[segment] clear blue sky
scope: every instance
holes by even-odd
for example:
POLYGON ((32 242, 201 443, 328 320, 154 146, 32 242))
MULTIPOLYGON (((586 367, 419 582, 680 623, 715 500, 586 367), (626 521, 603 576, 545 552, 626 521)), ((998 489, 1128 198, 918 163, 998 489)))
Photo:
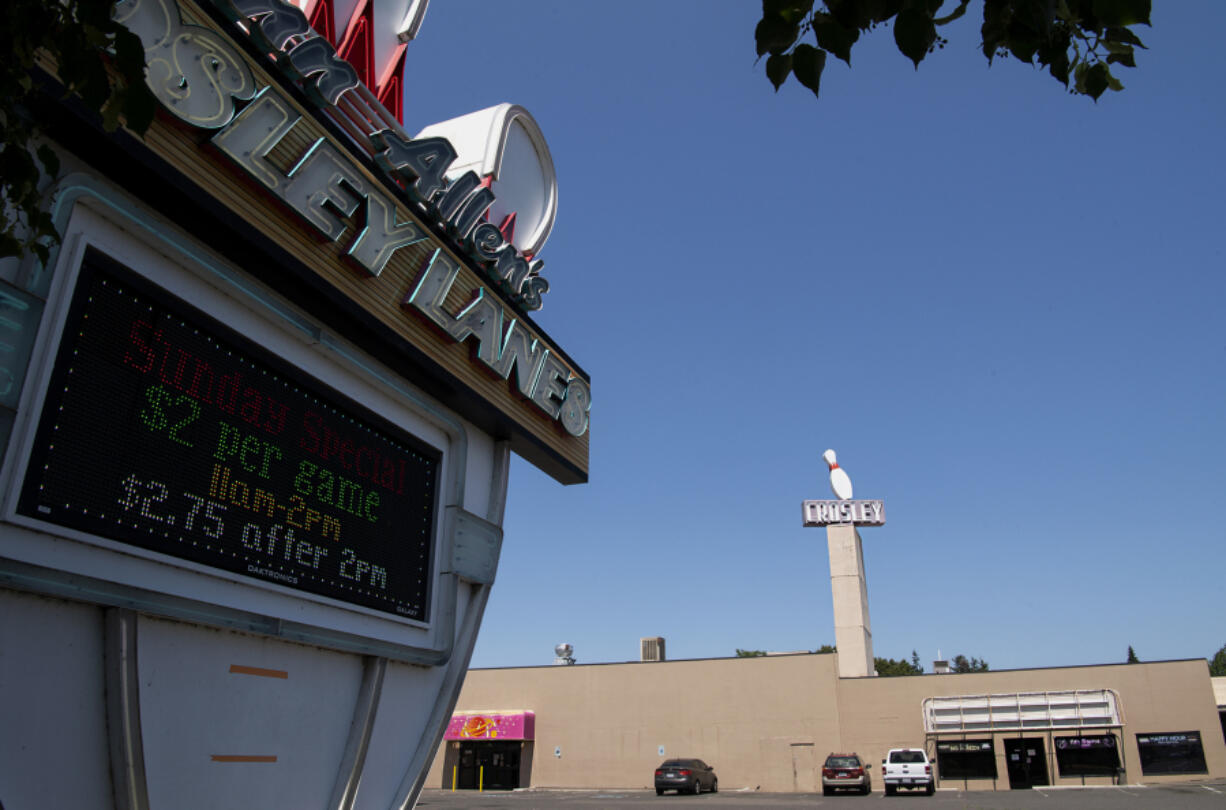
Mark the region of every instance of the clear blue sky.
POLYGON ((809 651, 834 640, 825 531, 801 528, 801 500, 831 497, 821 451, 834 447, 860 498, 885 499, 887 526, 863 531, 875 654, 886 657, 979 656, 995 669, 1120 662, 1131 644, 1143 660, 1210 656, 1226 642, 1223 589, 1226 489, 1226 91, 1226 2, 1157 2, 1136 70, 1116 69, 1127 89, 1092 103, 1016 60, 988 64, 979 51, 979 7, 945 31, 949 44, 914 70, 883 28, 855 47, 852 67, 830 60, 819 101, 792 80, 776 94, 755 61, 753 35, 760 3, 683 0, 622 2, 435 0, 407 56, 405 114, 407 130, 507 101, 526 106, 546 133, 559 178, 560 216, 542 256, 552 288, 535 320, 592 376, 591 483, 565 488, 517 458, 513 467, 501 565, 472 663, 476 667, 551 664, 555 643, 572 642, 579 663, 635 660, 640 636, 665 636, 669 659, 732 656, 736 648, 809 651))

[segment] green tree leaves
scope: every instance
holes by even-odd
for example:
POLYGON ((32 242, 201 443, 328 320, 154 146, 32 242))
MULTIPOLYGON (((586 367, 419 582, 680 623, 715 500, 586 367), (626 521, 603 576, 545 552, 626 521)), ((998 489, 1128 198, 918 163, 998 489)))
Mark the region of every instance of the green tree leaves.
POLYGON ((1211 676, 1216 677, 1226 676, 1226 645, 1223 645, 1209 662, 1209 671, 1211 676))
MULTIPOLYGON (((825 65, 827 55, 825 51, 806 44, 799 44, 792 55, 792 73, 801 84, 809 89, 817 96, 819 92, 820 78, 825 65)), ((780 86, 776 83, 776 90, 780 86)))
POLYGON ((49 257, 49 246, 60 240, 51 217, 43 210, 39 182, 43 176, 54 177, 61 171, 57 155, 45 143, 38 146, 41 130, 33 112, 44 92, 32 78, 39 52, 54 59, 58 79, 68 94, 77 94, 85 105, 101 114, 103 128, 113 132, 122 122, 132 131, 142 135, 153 118, 156 102, 144 82, 144 48, 138 37, 112 18, 113 0, 66 0, 48 3, 43 0, 8 0, 0 5, 0 52, 7 56, 0 64, 0 208, 4 211, 0 237, 0 256, 20 256, 32 251, 44 263, 49 257))
POLYGON ((859 28, 845 26, 830 14, 821 11, 813 15, 812 27, 818 46, 825 51, 830 53, 850 65, 850 52, 851 48, 859 38, 859 28))
POLYGON ((965 673, 980 672, 989 671, 989 664, 984 660, 979 659, 975 657, 968 659, 963 655, 959 654, 952 659, 951 666, 952 672, 960 674, 965 673))
MULTIPOLYGON (((1113 65, 1136 68, 1135 49, 1146 47, 1129 26, 1149 25, 1151 0, 984 0, 981 49, 988 61, 1007 56, 1048 69, 1049 74, 1072 92, 1097 100, 1106 90, 1121 91, 1124 85, 1110 72, 1113 65)), ((826 0, 815 10, 813 0, 763 0, 763 15, 754 31, 758 58, 768 55, 765 70, 776 92, 791 75, 818 96, 827 53, 851 65, 851 50, 862 34, 884 24, 892 24, 896 47, 917 67, 926 56, 946 43, 937 30, 963 16, 971 0, 957 0, 957 6, 945 16, 938 16, 947 0, 826 0)))
POLYGON ((897 660, 878 657, 874 658, 874 667, 878 677, 891 677, 917 675, 923 674, 923 668, 919 663, 918 653, 913 650, 912 657, 910 662, 901 659, 897 660))
POLYGON ((911 7, 900 12, 894 23, 894 37, 896 45, 903 54, 913 61, 916 69, 936 41, 937 35, 933 16, 924 8, 911 7))

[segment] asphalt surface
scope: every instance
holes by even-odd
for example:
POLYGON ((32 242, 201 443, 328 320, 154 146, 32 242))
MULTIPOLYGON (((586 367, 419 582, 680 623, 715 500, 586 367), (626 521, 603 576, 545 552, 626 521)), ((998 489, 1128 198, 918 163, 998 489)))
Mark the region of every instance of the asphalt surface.
POLYGON ((975 792, 940 790, 932 797, 919 793, 904 793, 888 798, 878 791, 868 796, 779 793, 726 790, 716 794, 655 796, 654 790, 588 790, 532 789, 509 792, 450 791, 434 789, 424 791, 417 806, 421 808, 506 808, 510 810, 531 810, 535 808, 599 807, 613 809, 654 807, 681 810, 749 808, 821 807, 825 810, 868 810, 884 808, 895 810, 1110 810, 1125 808, 1132 810, 1221 810, 1226 807, 1226 779, 1176 785, 1079 788, 1042 788, 1026 791, 975 792))

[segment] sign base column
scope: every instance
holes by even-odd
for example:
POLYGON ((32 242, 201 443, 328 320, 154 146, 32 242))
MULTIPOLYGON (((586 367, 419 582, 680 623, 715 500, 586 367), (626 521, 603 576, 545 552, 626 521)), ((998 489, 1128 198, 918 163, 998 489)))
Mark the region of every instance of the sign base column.
POLYGON ((874 660, 868 606, 867 589, 861 538, 853 524, 827 525, 836 645, 840 677, 866 677, 874 674, 874 660))

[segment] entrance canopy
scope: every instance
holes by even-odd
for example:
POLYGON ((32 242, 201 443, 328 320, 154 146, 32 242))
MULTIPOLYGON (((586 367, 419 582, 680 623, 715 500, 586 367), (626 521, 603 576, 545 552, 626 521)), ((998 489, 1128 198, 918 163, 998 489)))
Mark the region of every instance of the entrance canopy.
POLYGON ((929 697, 923 703, 925 731, 929 733, 1010 730, 1048 729, 1121 726, 1122 712, 1118 695, 1111 689, 1075 690, 938 697, 929 697))
POLYGON ((445 740, 534 740, 535 714, 531 711, 496 711, 494 712, 472 712, 458 713, 453 715, 445 733, 445 740))

